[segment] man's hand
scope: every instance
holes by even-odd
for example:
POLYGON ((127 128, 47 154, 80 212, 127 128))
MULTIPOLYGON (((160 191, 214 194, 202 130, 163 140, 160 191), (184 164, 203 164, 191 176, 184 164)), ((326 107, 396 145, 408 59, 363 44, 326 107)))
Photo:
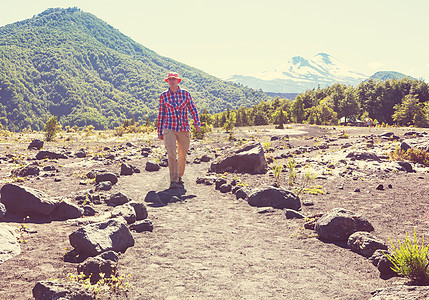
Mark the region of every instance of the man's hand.
POLYGON ((197 125, 195 125, 195 128, 197 132, 200 132, 201 131, 201 127, 197 125))
POLYGON ((164 140, 164 136, 162 135, 158 135, 158 137, 160 140, 164 140))

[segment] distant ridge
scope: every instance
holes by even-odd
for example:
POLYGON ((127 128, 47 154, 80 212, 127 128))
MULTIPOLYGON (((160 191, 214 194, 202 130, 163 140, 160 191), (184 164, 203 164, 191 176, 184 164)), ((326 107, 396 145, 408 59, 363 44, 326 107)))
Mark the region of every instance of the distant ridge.
POLYGON ((407 77, 411 79, 416 79, 412 77, 399 72, 391 71, 379 71, 369 77, 369 79, 378 80, 382 80, 382 81, 394 79, 401 79, 407 77))
POLYGON ((17 131, 26 128, 41 130, 50 116, 55 115, 63 126, 77 126, 81 127, 92 125, 97 129, 111 128, 116 127, 134 116, 137 122, 143 123, 148 116, 152 121, 157 117, 159 94, 169 87, 164 81, 167 72, 174 70, 180 74, 183 80, 181 86, 190 91, 198 108, 214 113, 243 106, 250 106, 269 99, 264 93, 235 83, 223 81, 200 70, 160 55, 136 42, 94 15, 82 11, 78 8, 51 8, 29 19, 0 27, 0 123, 10 130, 17 131))
POLYGON ((288 99, 293 100, 300 94, 298 93, 281 93, 269 92, 264 93, 271 97, 276 98, 274 97, 278 97, 282 99, 288 99))

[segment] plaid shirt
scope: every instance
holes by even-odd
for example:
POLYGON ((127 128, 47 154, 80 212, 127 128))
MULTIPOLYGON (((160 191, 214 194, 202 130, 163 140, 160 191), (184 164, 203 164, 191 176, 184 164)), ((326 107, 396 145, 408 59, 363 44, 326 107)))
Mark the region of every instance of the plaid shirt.
POLYGON ((180 86, 176 93, 171 92, 170 89, 162 93, 161 92, 159 103, 158 126, 157 125, 158 135, 163 135, 163 129, 169 129, 175 131, 190 131, 190 128, 188 120, 188 108, 190 112, 196 125, 201 126, 197 110, 194 104, 191 96, 189 92, 185 90, 180 89, 180 86))

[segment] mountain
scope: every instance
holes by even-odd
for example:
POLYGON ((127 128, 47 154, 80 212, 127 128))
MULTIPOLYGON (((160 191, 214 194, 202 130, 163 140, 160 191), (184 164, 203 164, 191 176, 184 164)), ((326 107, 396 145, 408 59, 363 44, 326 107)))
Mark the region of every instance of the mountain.
POLYGON ((168 71, 177 71, 182 77, 182 87, 190 91, 199 110, 206 109, 212 113, 223 111, 227 109, 253 105, 269 99, 264 93, 234 83, 221 80, 202 71, 158 54, 134 41, 100 19, 77 8, 60 9, 60 8, 46 10, 30 19, 0 27, 0 123, 10 130, 16 131, 25 128, 41 130, 50 116, 55 114, 63 126, 82 126, 93 125, 97 129, 116 127, 134 116, 137 121, 142 122, 148 117, 153 120, 157 117, 159 94, 169 86, 163 81, 168 71))
POLYGON ((343 83, 349 85, 356 85, 369 77, 352 70, 347 66, 329 54, 323 53, 318 53, 311 60, 300 56, 293 57, 286 63, 269 71, 248 75, 237 75, 227 78, 229 81, 242 84, 255 89, 260 89, 266 92, 283 93, 298 93, 310 89, 320 87, 325 87, 337 83, 343 83))
POLYGON ((398 72, 392 71, 379 71, 368 78, 370 79, 377 80, 381 80, 383 81, 393 79, 401 79, 407 77, 411 79, 416 79, 412 77, 398 72))

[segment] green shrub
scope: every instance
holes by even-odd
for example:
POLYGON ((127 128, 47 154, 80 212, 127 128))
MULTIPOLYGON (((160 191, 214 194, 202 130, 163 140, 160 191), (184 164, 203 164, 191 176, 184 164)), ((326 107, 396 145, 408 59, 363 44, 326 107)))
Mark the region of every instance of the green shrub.
POLYGON ((200 131, 196 131, 196 128, 193 126, 191 126, 191 130, 192 136, 193 138, 203 140, 207 132, 211 132, 211 126, 206 124, 207 123, 202 122, 202 124, 200 128, 200 131))
POLYGON ((60 128, 57 121, 57 117, 56 116, 52 116, 47 122, 44 128, 46 141, 50 141, 54 140, 55 137, 58 132, 59 132, 60 128))
POLYGON ((393 265, 392 270, 396 272, 398 275, 406 277, 420 284, 429 284, 429 279, 428 268, 429 264, 428 257, 428 251, 429 245, 424 246, 424 237, 423 235, 421 246, 418 244, 415 228, 414 231, 414 239, 412 242, 409 238, 407 233, 404 243, 398 241, 399 247, 395 247, 390 239, 389 240, 392 246, 393 254, 386 254, 387 257, 393 265))
POLYGON ((390 152, 389 156, 390 156, 391 160, 401 161, 408 160, 412 162, 418 163, 422 164, 426 166, 429 166, 429 153, 424 150, 419 149, 415 148, 409 148, 407 151, 401 150, 398 146, 394 151, 390 152))

